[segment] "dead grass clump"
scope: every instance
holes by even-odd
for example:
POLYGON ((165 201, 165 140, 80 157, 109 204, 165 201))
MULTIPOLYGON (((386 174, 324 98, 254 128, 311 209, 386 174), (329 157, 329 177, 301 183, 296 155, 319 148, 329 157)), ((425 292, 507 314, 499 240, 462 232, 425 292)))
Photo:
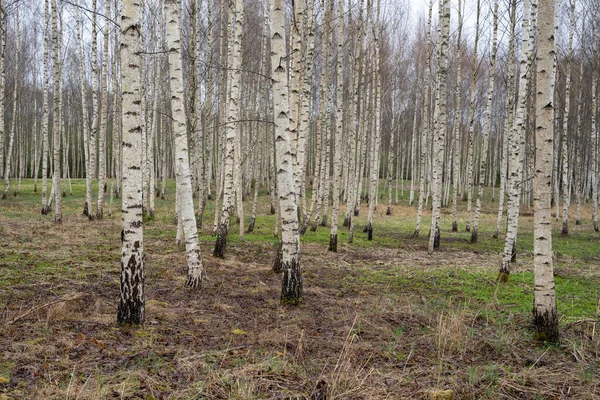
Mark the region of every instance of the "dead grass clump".
POLYGON ((444 313, 440 313, 437 319, 436 334, 436 342, 439 359, 446 357, 453 357, 461 355, 466 351, 466 344, 468 337, 469 326, 467 322, 469 318, 464 310, 456 312, 444 313))

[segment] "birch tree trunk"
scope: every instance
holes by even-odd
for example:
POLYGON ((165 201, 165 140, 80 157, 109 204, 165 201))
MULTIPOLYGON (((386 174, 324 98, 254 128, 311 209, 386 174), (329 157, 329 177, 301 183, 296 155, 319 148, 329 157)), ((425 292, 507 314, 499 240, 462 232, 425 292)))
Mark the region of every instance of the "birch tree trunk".
POLYGON ((53 147, 54 165, 53 184, 55 196, 54 219, 56 223, 62 223, 61 174, 60 150, 61 146, 60 123, 59 113, 60 115, 61 91, 59 57, 59 50, 60 46, 58 28, 58 17, 57 0, 53 0, 52 17, 53 45, 53 64, 54 84, 53 115, 53 147))
POLYGON ((165 0, 165 12, 167 20, 167 38, 169 50, 169 64, 172 122, 176 159, 176 173, 180 211, 179 216, 183 228, 187 259, 187 275, 186 286, 195 289, 201 286, 204 274, 198 239, 198 235, 194 211, 192 192, 191 175, 189 159, 187 131, 187 122, 184 107, 184 100, 181 42, 180 38, 181 14, 180 7, 182 2, 175 0, 165 0))
MULTIPOLYGON (((94 11, 92 18, 92 74, 91 78, 92 82, 92 124, 88 142, 89 146, 88 152, 89 156, 89 171, 92 183, 96 175, 96 139, 98 132, 98 127, 99 123, 98 118, 98 106, 99 102, 98 95, 98 90, 97 55, 97 18, 95 13, 97 2, 93 0, 92 4, 93 4, 92 8, 94 11)), ((90 203, 88 214, 89 219, 94 221, 96 214, 93 209, 92 203, 90 203)), ((86 193, 86 197, 92 198, 92 186, 90 185, 89 189, 90 193, 86 193)), ((101 188, 99 186, 99 193, 101 188)))
MULTIPOLYGON (((101 75, 102 76, 101 97, 101 106, 99 146, 98 177, 98 196, 96 218, 103 219, 103 211, 105 187, 106 169, 106 151, 108 108, 108 87, 107 83, 108 73, 109 41, 109 21, 105 20, 104 32, 103 55, 101 75)), ((107 0, 106 2, 105 15, 111 16, 111 2, 107 0)))
POLYGON ((558 343, 559 339, 553 267, 552 234, 551 201, 552 191, 553 139, 553 101, 554 83, 551 78, 555 53, 553 24, 554 16, 554 6, 553 1, 541 1, 538 10, 538 30, 536 100, 536 146, 535 173, 533 177, 534 203, 534 324, 535 331, 534 340, 541 342, 558 343))
MULTIPOLYGON (((4 116, 5 102, 5 76, 6 64, 5 55, 7 26, 6 25, 6 14, 4 6, 4 0, 0 0, 0 29, 2 33, 0 41, 0 120, 0 176, 3 176, 4 170, 4 149, 5 145, 4 141, 5 129, 5 120, 4 116)), ((45 23, 46 27, 45 32, 45 54, 47 54, 47 50, 49 30, 49 13, 48 2, 46 0, 45 7, 45 23)), ((41 200, 43 200, 42 209, 42 214, 45 214, 44 192, 41 200)), ((47 56, 44 61, 44 65, 47 69, 47 56)))
MULTIPOLYGON (((5 190, 2 197, 3 199, 7 198, 10 187, 10 177, 13 148, 16 132, 17 111, 19 87, 19 73, 20 69, 19 60, 19 53, 21 52, 20 45, 20 28, 18 6, 15 10, 15 56, 15 64, 14 79, 13 94, 12 98, 13 102, 13 106, 10 132, 6 160, 6 166, 4 172, 5 186, 5 190)), ((4 112, 4 110, 0 108, 0 112, 4 112)), ((0 10, 3 14, 5 10, 0 10)), ((6 35, 6 29, 5 32, 3 36, 6 35)))
POLYGON ((83 215, 88 216, 92 208, 92 197, 90 163, 90 154, 89 150, 90 144, 90 132, 88 120, 88 108, 85 73, 84 44, 82 37, 84 22, 82 14, 79 8, 77 8, 78 27, 77 28, 77 40, 79 44, 79 72, 81 96, 82 115, 83 137, 84 142, 85 164, 86 186, 86 198, 83 213, 83 215))
POLYGON ((568 235, 569 232, 568 221, 570 201, 570 178, 568 137, 570 118, 570 90, 572 78, 571 74, 573 54, 573 38, 575 19, 575 0, 570 0, 570 24, 569 35, 568 54, 566 58, 566 73, 565 94, 564 109, 562 146, 563 168, 562 176, 563 194, 563 217, 561 234, 568 235))
POLYGON ((234 178, 235 170, 235 147, 236 137, 239 133, 240 96, 241 76, 241 43, 243 16, 243 7, 242 0, 229 0, 229 24, 228 45, 232 54, 230 67, 232 72, 229 75, 230 86, 226 127, 224 173, 223 202, 220 224, 213 254, 217 257, 223 258, 227 240, 228 226, 234 206, 235 194, 234 178))
POLYGON ((282 0, 272 0, 271 5, 271 61, 273 88, 273 98, 274 102, 273 115, 275 126, 275 135, 277 170, 277 185, 281 218, 281 245, 280 260, 276 261, 275 265, 279 271, 283 272, 282 282, 281 303, 286 304, 298 304, 302 302, 302 295, 303 287, 300 256, 300 246, 298 226, 297 200, 295 195, 291 154, 291 145, 289 129, 289 114, 287 70, 285 38, 285 8, 282 0))
POLYGON ((595 232, 599 232, 598 217, 598 184, 597 180, 598 172, 598 136, 596 124, 597 124, 597 82, 598 78, 597 69, 598 71, 596 56, 597 53, 593 52, 594 67, 592 69, 592 97, 591 130, 592 153, 591 157, 592 161, 591 184, 592 188, 592 217, 593 227, 595 232))
POLYGON ((474 149, 475 119, 475 102, 478 59, 479 27, 480 15, 480 0, 477 0, 476 25, 475 41, 473 53, 473 68, 470 91, 469 112, 469 125, 467 163, 467 217, 465 231, 469 232, 471 231, 472 205, 472 198, 474 174, 474 158, 475 160, 474 149))
POLYGON ((331 225, 330 238, 328 250, 333 252, 337 252, 337 237, 340 201, 340 193, 342 166, 341 154, 343 150, 342 136, 343 122, 343 97, 344 87, 343 82, 344 78, 343 71, 343 46, 344 40, 343 35, 344 31, 343 4, 343 0, 338 0, 337 37, 337 77, 336 100, 336 119, 335 142, 334 147, 335 151, 334 158, 334 181, 332 197, 333 201, 331 225))
POLYGON ((441 39, 439 55, 440 57, 439 69, 438 96, 437 94, 438 101, 436 112, 437 130, 433 150, 433 170, 432 192, 433 196, 432 203, 432 219, 431 230, 428 249, 430 252, 439 247, 440 239, 440 225, 442 186, 442 172, 445 140, 447 127, 447 81, 448 59, 448 47, 450 16, 450 0, 444 0, 442 5, 441 24, 441 39))
POLYGON ((522 23, 521 29, 522 35, 521 56, 520 54, 519 88, 516 114, 514 122, 509 133, 508 146, 509 146, 508 175, 508 184, 509 192, 507 204, 507 231, 499 275, 500 282, 507 282, 510 274, 510 263, 516 256, 516 242, 518 225, 520 182, 522 174, 521 137, 524 137, 526 130, 525 120, 526 116, 527 84, 529 77, 528 65, 529 57, 531 51, 529 37, 529 25, 528 18, 529 0, 524 0, 523 4, 522 23))
POLYGON ((140 97, 142 84, 140 68, 142 59, 140 55, 141 26, 140 21, 140 3, 134 0, 123 0, 121 18, 121 56, 123 61, 121 73, 122 89, 123 150, 122 219, 123 228, 122 233, 121 282, 120 301, 118 310, 117 321, 122 324, 143 324, 145 319, 144 274, 143 255, 142 180, 142 162, 141 123, 142 113, 140 97))
POLYGON ((422 119, 421 130, 420 157, 419 200, 418 198, 417 217, 416 224, 413 237, 418 238, 420 234, 421 220, 422 218, 423 206, 425 199, 426 160, 428 151, 427 137, 429 136, 428 132, 430 127, 429 108, 430 97, 429 93, 430 89, 430 63, 431 41, 431 26, 433 1, 429 0, 429 5, 427 29, 425 74, 422 98, 421 119, 422 119))
POLYGON ((510 23, 510 34, 508 48, 508 66, 507 93, 504 130, 502 141, 501 161, 500 170, 501 170, 500 177, 501 178, 500 185, 499 201, 496 228, 493 237, 498 239, 500 232, 500 226, 502 221, 506 183, 509 156, 508 151, 509 133, 512 128, 514 117, 514 56, 515 29, 516 21, 516 0, 511 0, 510 23))
MULTIPOLYGON (((49 117, 49 57, 50 33, 50 19, 49 0, 45 0, 45 21, 43 61, 43 95, 42 134, 42 204, 41 215, 47 215, 49 211, 48 207, 47 192, 48 163, 49 151, 48 125, 49 117)), ((0 67, 0 88, 0 110, 4 110, 4 61, 4 34, 3 37, 0 52, 1 52, 0 59, 2 63, 0 67)), ((0 136, 4 136, 4 122, 3 113, 0 111, 0 136)), ((2 164, 0 160, 0 169, 2 164)))
POLYGON ((460 131, 462 108, 461 109, 462 100, 461 92, 462 78, 462 28, 463 24, 462 15, 461 0, 458 0, 458 22, 457 53, 457 69, 455 93, 455 110, 453 131, 454 133, 454 139, 453 152, 454 156, 452 161, 453 165, 452 182, 452 213, 453 217, 452 226, 452 232, 458 232, 458 224, 457 220, 458 214, 457 207, 458 203, 457 194, 459 183, 460 157, 459 153, 460 137, 460 131))
POLYGON ((494 91, 495 69, 497 50, 498 11, 498 2, 495 0, 493 14, 493 29, 492 52, 489 73, 489 81, 487 101, 486 124, 482 143, 480 161, 479 182, 478 193, 471 237, 471 243, 476 243, 478 239, 479 222, 484 190, 486 168, 489 156, 488 153, 489 138, 491 134, 491 119, 494 91))

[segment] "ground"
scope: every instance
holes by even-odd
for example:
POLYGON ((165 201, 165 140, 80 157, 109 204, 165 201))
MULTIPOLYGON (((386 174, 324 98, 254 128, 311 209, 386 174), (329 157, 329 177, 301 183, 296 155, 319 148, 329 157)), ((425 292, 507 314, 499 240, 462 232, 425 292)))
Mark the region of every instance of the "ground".
MULTIPOLYGON (((201 246, 207 277, 200 291, 185 289, 185 252, 175 244, 173 181, 168 184, 166 200, 157 200, 156 219, 146 221, 144 242, 146 274, 147 320, 144 327, 122 327, 115 324, 119 293, 120 211, 92 223, 83 216, 84 180, 72 180, 73 195, 64 196, 64 221, 55 226, 51 215, 42 217, 40 193, 33 193, 33 181, 23 181, 19 196, 0 201, 0 399, 310 399, 326 392, 328 399, 600 399, 600 339, 595 327, 600 313, 600 244, 590 222, 591 207, 584 205, 582 226, 571 225, 570 237, 560 236, 560 221, 555 224, 556 283, 561 332, 561 346, 536 345, 533 341, 531 312, 533 297, 531 210, 524 207, 520 227, 517 262, 506 285, 495 282, 504 239, 492 239, 497 207, 489 191, 477 245, 469 243, 470 234, 464 232, 466 202, 460 202, 459 233, 450 233, 451 209, 443 209, 441 250, 429 255, 426 236, 411 238, 417 211, 402 200, 387 217, 385 199, 376 210, 373 242, 367 241, 362 231, 367 209, 360 211, 354 245, 347 245, 347 228, 340 229, 338 254, 327 252, 329 229, 307 232, 302 239, 302 265, 304 276, 304 302, 297 307, 279 305, 281 277, 271 272, 277 241, 273 236, 274 216, 269 215, 268 194, 261 192, 256 231, 239 240, 234 222, 224 260, 211 257, 215 238, 212 234, 212 203, 205 215, 201 246)), ((245 204, 246 217, 250 215, 250 199, 245 204)), ((425 217, 422 232, 428 231, 429 222, 425 217)))

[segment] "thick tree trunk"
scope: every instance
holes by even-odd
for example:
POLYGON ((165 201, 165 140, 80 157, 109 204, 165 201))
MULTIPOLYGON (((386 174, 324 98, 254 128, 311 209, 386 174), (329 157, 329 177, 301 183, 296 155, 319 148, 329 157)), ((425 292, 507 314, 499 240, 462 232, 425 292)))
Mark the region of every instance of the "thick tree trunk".
POLYGON ((287 63, 283 60, 286 54, 285 39, 285 8, 282 0, 273 0, 271 6, 271 60, 273 87, 273 98, 274 102, 273 115, 275 126, 275 140, 277 156, 277 184, 281 217, 282 233, 280 259, 275 264, 278 270, 283 272, 282 282, 281 303, 286 304, 297 304, 302 302, 302 296, 303 286, 300 259, 300 244, 298 228, 297 200, 295 195, 291 155, 291 143, 289 133, 289 112, 287 76, 287 63))
MULTIPOLYGON (((553 95, 554 83, 551 78, 553 61, 555 53, 553 29, 554 11, 554 5, 552 1, 541 1, 538 10, 538 46, 536 56, 537 61, 536 104, 536 144, 535 173, 533 177, 534 205, 534 303, 533 311, 534 317, 535 339, 540 342, 558 343, 559 339, 553 267, 552 234, 551 204, 552 184, 553 120, 553 95)), ((537 2, 533 2, 534 8, 537 2)))
POLYGON ((141 124, 142 112, 140 103, 141 85, 141 76, 140 37, 141 33, 140 14, 140 3, 133 0, 123 0, 121 26, 121 55, 123 62, 123 67, 121 71, 122 89, 123 118, 123 148, 122 229, 121 285, 120 300, 117 321, 122 324, 143 324, 145 319, 144 274, 143 259, 142 179, 142 159, 141 124))

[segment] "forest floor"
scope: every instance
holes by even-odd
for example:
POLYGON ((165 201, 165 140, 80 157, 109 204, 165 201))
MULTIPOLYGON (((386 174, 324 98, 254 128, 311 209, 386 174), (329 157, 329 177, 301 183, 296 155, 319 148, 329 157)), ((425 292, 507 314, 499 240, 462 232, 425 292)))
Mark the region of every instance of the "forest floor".
MULTIPOLYGON (((256 231, 239 240, 237 223, 232 224, 225 260, 211 256, 215 238, 208 230, 201 234, 201 246, 207 277, 200 291, 185 289, 185 252, 175 244, 173 182, 169 182, 167 200, 157 200, 156 218, 146 222, 144 243, 146 276, 147 320, 143 327, 121 327, 115 322, 119 297, 120 211, 92 223, 83 216, 84 180, 73 180, 73 195, 64 197, 64 221, 56 226, 51 215, 40 216, 40 192, 33 193, 33 181, 23 181, 19 196, 0 201, 0 399, 309 399, 318 389, 327 393, 327 399, 600 399, 600 309, 600 242, 590 223, 591 208, 584 205, 582 226, 576 226, 573 218, 569 237, 560 236, 560 222, 555 222, 556 288, 561 330, 560 346, 540 346, 533 343, 531 320, 533 297, 531 210, 525 208, 519 224, 518 254, 508 283, 497 285, 496 278, 504 239, 492 239, 498 205, 489 198, 483 210, 479 242, 473 245, 464 231, 466 202, 460 202, 459 233, 450 233, 451 209, 443 209, 441 250, 429 255, 426 234, 412 239, 416 211, 403 199, 390 216, 385 216, 385 203, 377 207, 372 243, 362 233, 367 209, 362 208, 353 245, 347 245, 347 228, 341 228, 338 254, 327 252, 329 230, 323 227, 302 236, 302 265, 304 276, 304 302, 296 307, 279 305, 281 277, 270 272, 277 242, 273 235, 274 216, 268 214, 268 195, 262 192, 256 231)), ((206 228, 212 228, 212 202, 204 218, 206 228)), ((244 204, 248 222, 251 208, 249 201, 244 204)), ((422 232, 428 231, 429 221, 425 217, 422 232)))

